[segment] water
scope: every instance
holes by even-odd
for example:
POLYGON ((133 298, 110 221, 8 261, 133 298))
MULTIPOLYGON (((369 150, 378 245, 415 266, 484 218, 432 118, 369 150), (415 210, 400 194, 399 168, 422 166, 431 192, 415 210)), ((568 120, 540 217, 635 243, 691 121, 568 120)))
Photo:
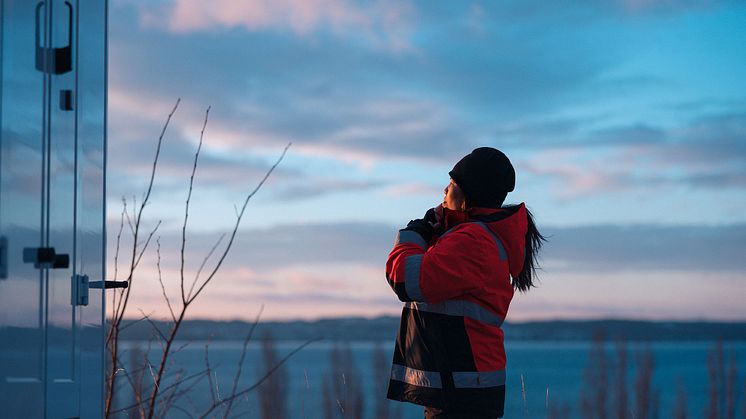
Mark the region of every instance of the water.
MULTIPOLYGON (((565 403, 571 410, 571 417, 579 417, 580 395, 590 389, 584 378, 593 344, 589 342, 506 342, 506 349, 508 361, 505 418, 547 418, 547 406, 565 403)), ((654 357, 653 387, 660 391, 660 417, 670 417, 675 404, 679 387, 686 391, 689 417, 702 417, 709 400, 708 354, 714 346, 714 342, 632 343, 627 345, 628 361, 627 384, 629 404, 634 407, 637 356, 649 347, 654 357)), ((323 384, 330 372, 330 354, 335 344, 328 342, 317 342, 306 347, 291 357, 285 364, 287 378, 288 410, 292 418, 323 418, 323 384)), ((388 403, 392 408, 399 409, 402 418, 422 418, 422 407, 384 400, 385 395, 375 393, 373 361, 377 349, 385 351, 386 362, 390 359, 394 342, 351 342, 350 346, 353 359, 359 372, 365 398, 364 409, 366 418, 374 418, 375 403, 388 403)), ((218 400, 230 393, 242 346, 241 342, 209 342, 209 359, 213 369, 214 395, 218 400)), ((185 376, 205 369, 205 342, 192 342, 173 357, 172 371, 183 368, 185 376)), ((743 411, 746 363, 746 342, 730 342, 724 344, 726 367, 731 353, 735 356, 737 371, 736 389, 739 399, 738 413, 743 411)), ((248 346, 239 388, 244 388, 254 384, 263 371, 260 343, 252 343, 248 346)), ((204 379, 175 405, 190 412, 201 412, 212 402, 208 380, 204 379)), ((237 400, 233 412, 243 417, 261 417, 256 390, 237 400)), ((277 342, 276 346, 277 356, 283 357, 299 346, 299 342, 277 342)), ((146 349, 148 343, 126 342, 121 347, 126 351, 122 359, 129 360, 134 348, 146 349)), ((608 343, 605 347, 605 352, 613 364, 616 357, 616 346, 608 343)), ((118 399, 120 408, 132 399, 123 391, 118 399)), ((168 417, 189 417, 173 408, 168 417)), ((143 380, 147 383, 152 380, 148 369, 143 380)), ((150 358, 155 370, 157 358, 153 354, 150 358)), ((616 376, 611 369, 610 380, 616 376)), ((163 383, 160 388, 165 388, 169 383, 163 383)))

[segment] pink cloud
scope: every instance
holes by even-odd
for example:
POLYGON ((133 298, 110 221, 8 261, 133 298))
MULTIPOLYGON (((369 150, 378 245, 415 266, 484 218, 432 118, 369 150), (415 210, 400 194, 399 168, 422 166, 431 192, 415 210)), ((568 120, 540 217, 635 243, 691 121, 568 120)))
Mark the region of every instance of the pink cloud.
POLYGON ((528 169, 535 174, 549 177, 561 185, 557 190, 557 195, 563 199, 568 199, 591 195, 599 192, 620 189, 620 186, 613 175, 596 170, 591 170, 570 164, 565 164, 547 168, 531 167, 528 169))
POLYGON ((231 0, 215 0, 208 2, 193 0, 176 0, 173 8, 154 11, 141 11, 142 22, 149 26, 161 26, 165 12, 168 29, 177 33, 210 30, 218 28, 243 28, 250 31, 269 30, 289 31, 299 35, 308 35, 320 29, 328 30, 338 34, 353 35, 362 35, 374 44, 396 51, 403 51, 411 49, 407 39, 409 31, 408 24, 413 9, 409 3, 383 0, 373 2, 363 7, 346 0, 260 0, 248 2, 242 2, 231 0))
POLYGON ((630 14, 639 13, 651 10, 685 10, 695 8, 700 8, 713 5, 715 3, 708 0, 618 0, 618 3, 621 8, 630 14))
POLYGON ((429 184, 418 182, 413 182, 409 183, 406 183, 393 186, 386 189, 386 194, 390 196, 396 197, 416 195, 433 196, 437 196, 443 194, 443 190, 445 186, 436 186, 429 184))
POLYGON ((555 192, 559 199, 569 199, 584 197, 602 192, 621 190, 628 186, 619 181, 633 169, 625 162, 615 160, 611 161, 601 156, 589 159, 587 155, 581 150, 568 149, 566 150, 556 150, 540 153, 522 167, 531 174, 548 178, 557 185, 555 192))

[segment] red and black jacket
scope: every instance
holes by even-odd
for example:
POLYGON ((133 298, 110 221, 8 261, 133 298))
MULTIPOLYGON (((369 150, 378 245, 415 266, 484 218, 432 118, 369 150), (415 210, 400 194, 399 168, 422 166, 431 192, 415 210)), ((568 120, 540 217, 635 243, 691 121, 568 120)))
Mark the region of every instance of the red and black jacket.
POLYGON ((499 209, 471 208, 464 219, 441 236, 428 243, 415 231, 401 230, 386 265, 387 280, 401 301, 405 302, 397 338, 387 398, 433 407, 502 417, 505 392, 505 368, 506 360, 501 326, 507 314, 514 291, 510 276, 517 277, 523 268, 527 217, 525 204, 499 209))

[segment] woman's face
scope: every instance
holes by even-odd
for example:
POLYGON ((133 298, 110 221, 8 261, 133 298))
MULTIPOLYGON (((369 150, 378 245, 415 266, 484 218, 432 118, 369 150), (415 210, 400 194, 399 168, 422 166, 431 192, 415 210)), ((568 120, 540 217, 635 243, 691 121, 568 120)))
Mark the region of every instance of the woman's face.
POLYGON ((465 197, 463 192, 457 184, 451 179, 449 183, 444 190, 445 196, 444 195, 443 207, 453 210, 460 211, 466 211, 466 206, 465 197))

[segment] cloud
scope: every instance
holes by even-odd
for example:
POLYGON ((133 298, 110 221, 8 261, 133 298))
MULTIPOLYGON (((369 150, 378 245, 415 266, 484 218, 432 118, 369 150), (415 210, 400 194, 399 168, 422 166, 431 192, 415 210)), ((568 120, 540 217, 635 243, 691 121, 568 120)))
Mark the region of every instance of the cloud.
MULTIPOLYGON (((293 197, 297 205, 332 189, 328 174, 316 170, 321 164, 342 167, 353 175, 336 185, 341 192, 357 186, 370 201, 377 192, 392 194, 390 168, 410 167, 420 175, 453 162, 479 144, 508 149, 517 167, 540 186, 561 185, 546 198, 562 205, 573 199, 656 191, 660 196, 685 190, 736 191, 743 187, 742 101, 728 100, 729 94, 703 87, 677 65, 646 65, 655 51, 662 50, 690 61, 705 57, 690 47, 690 38, 702 29, 672 15, 691 11, 683 2, 664 2, 668 18, 644 3, 632 18, 621 1, 561 4, 514 2, 475 4, 428 1, 391 18, 391 26, 407 28, 412 49, 398 53, 371 43, 364 27, 358 37, 347 13, 336 19, 323 14, 336 12, 317 7, 297 23, 281 22, 272 4, 263 2, 217 8, 202 17, 188 14, 199 10, 197 3, 172 1, 146 7, 134 2, 113 2, 111 15, 110 130, 111 168, 126 167, 122 176, 109 179, 127 183, 135 169, 147 173, 147 161, 140 156, 150 143, 132 141, 154 137, 176 96, 184 98, 173 131, 184 146, 170 170, 188 171, 193 146, 207 104, 212 106, 203 178, 215 190, 233 187, 263 171, 277 151, 292 141, 296 165, 282 165, 277 175, 279 198, 293 197), (142 21, 150 14, 169 22, 180 6, 193 21, 177 32, 142 21), (706 99, 722 105, 672 110, 671 103, 700 103, 706 99), (688 35, 682 38, 650 38, 660 28, 688 35), (255 12, 267 19, 258 23, 250 20, 255 12), (221 15, 231 9, 236 16, 221 15)), ((383 28, 383 18, 367 9, 384 3, 334 2, 353 16, 364 14, 374 28, 383 28)), ((717 46, 711 58, 734 55, 727 45, 717 46)), ((727 90, 736 96, 744 87, 735 84, 727 90)), ((306 4, 279 2, 290 8, 306 4)))
MULTIPOLYGON (((557 3, 553 2, 549 3, 536 0, 520 1, 488 2, 480 5, 481 15, 486 16, 492 15, 514 20, 523 23, 548 19, 573 24, 585 24, 589 21, 610 18, 619 18, 632 20, 641 17, 674 16, 698 10, 712 10, 739 4, 737 0, 714 2, 710 0, 607 0, 581 1, 557 3)), ((432 14, 447 19, 447 14, 442 13, 443 7, 440 7, 441 13, 432 14)))
POLYGON ((359 193, 368 190, 377 189, 386 186, 385 183, 377 181, 356 181, 344 180, 320 179, 307 182, 295 182, 283 188, 272 194, 276 199, 283 201, 293 201, 321 197, 335 193, 346 192, 354 192, 359 193))
MULTIPOLYGON (((139 102, 134 95, 114 88, 110 99, 109 170, 108 182, 110 195, 117 197, 138 194, 144 191, 152 171, 159 136, 175 103, 175 99, 170 103, 149 97, 139 102)), ((224 191, 232 196, 237 191, 244 191, 255 184, 265 175, 282 152, 280 147, 237 149, 227 152, 221 147, 220 128, 211 119, 206 126, 195 178, 195 187, 224 191)), ((182 192, 187 188, 205 115, 205 108, 199 109, 196 104, 182 101, 173 116, 163 137, 155 179, 156 189, 171 192, 182 192)), ((300 171, 281 165, 272 174, 277 181, 300 177, 300 171)))
POLYGON ((583 136, 576 134, 575 140, 570 140, 534 154, 522 167, 537 176, 549 178, 556 183, 562 185, 557 194, 562 200, 623 191, 655 188, 740 189, 746 187, 746 129, 746 113, 726 113, 695 118, 681 125, 670 127, 662 127, 638 124, 600 130, 583 136))
MULTIPOLYGON (((609 2, 621 11, 632 15, 658 13, 680 13, 700 9, 710 9, 720 6, 708 0, 616 0, 609 2)), ((722 4, 727 2, 718 2, 722 4)))
POLYGON ((427 184, 419 182, 412 182, 408 183, 403 183, 392 186, 386 189, 386 194, 390 196, 396 197, 416 195, 421 195, 430 197, 433 196, 437 196, 444 193, 445 185, 436 186, 431 184, 427 184))
MULTIPOLYGON (((538 31, 530 40, 513 30, 509 20, 495 27, 483 38, 463 35, 425 17, 412 22, 420 35, 417 42, 417 54, 393 55, 354 42, 354 37, 323 37, 312 43, 267 30, 171 34, 135 25, 139 12, 126 4, 118 4, 112 26, 111 67, 119 71, 112 72, 111 83, 115 102, 131 101, 123 118, 148 112, 155 103, 171 103, 176 95, 184 98, 185 103, 214 104, 216 134, 232 150, 251 145, 278 147, 292 140, 299 151, 332 157, 339 156, 379 161, 393 157, 447 160, 478 143, 494 120, 508 121, 521 110, 544 111, 593 78, 611 62, 600 54, 590 58, 580 46, 585 43, 580 33, 562 38, 549 31, 538 31), (490 125, 483 122, 489 114, 490 125)), ((474 16, 473 8, 455 12, 442 11, 442 18, 457 21, 460 14, 474 16)), ((201 112, 188 111, 191 126, 198 126, 201 112)), ((440 6, 430 5, 417 13, 436 13, 440 6)), ((232 10, 209 5, 211 10, 232 10)))
POLYGON ((290 32, 301 37, 307 37, 316 32, 330 32, 338 36, 362 36, 369 42, 378 46, 384 46, 394 51, 402 51, 410 48, 408 26, 413 9, 409 2, 375 1, 364 3, 342 0, 264 0, 249 2, 237 2, 229 0, 217 0, 207 3, 191 0, 175 0, 171 4, 151 10, 141 10, 141 21, 148 26, 162 27, 164 20, 168 29, 176 33, 183 33, 199 31, 212 31, 239 28, 249 31, 273 30, 290 32))
MULTIPOLYGON (((746 265, 739 255, 746 253, 746 224, 715 226, 669 226, 650 224, 629 226, 605 225, 581 227, 549 227, 541 230, 550 238, 542 254, 548 271, 558 269, 564 271, 617 271, 626 269, 667 271, 730 272, 746 272, 746 265)), ((320 223, 316 224, 288 224, 265 229, 247 229, 239 232, 230 256, 225 262, 229 268, 250 268, 253 272, 284 268, 333 264, 371 266, 381 272, 397 231, 397 227, 382 223, 320 223)), ((187 236, 188 266, 195 269, 221 234, 194 232, 187 236)), ((162 254, 165 268, 179 260, 177 244, 181 243, 180 232, 164 230, 160 233, 163 246, 162 254)))
POLYGON ((568 272, 544 276, 540 286, 525 295, 518 295, 512 300, 509 318, 516 321, 541 319, 596 318, 624 318, 668 320, 672 319, 691 320, 713 319, 739 321, 746 315, 740 296, 741 273, 730 274, 677 271, 669 272, 642 270, 629 270, 621 272, 568 272))
MULTIPOLYGON (((540 286, 526 299, 518 297, 512 312, 517 318, 611 316, 691 317, 695 315, 736 318, 743 315, 741 304, 724 297, 723 290, 736 289, 746 268, 741 256, 746 250, 746 224, 721 226, 606 225, 541 229, 550 238, 542 254, 543 269, 539 272, 540 286), (691 309, 691 302, 697 299, 697 292, 706 297, 699 311, 691 309), (676 288, 676 296, 663 305, 659 297, 676 288)), ((239 232, 233 249, 196 309, 200 316, 225 318, 252 317, 254 313, 244 313, 246 307, 266 303, 270 317, 282 318, 333 315, 396 313, 400 306, 385 282, 383 270, 396 228, 380 223, 286 225, 265 229, 250 229, 239 232)), ((144 258, 138 275, 139 283, 134 300, 139 307, 165 314, 160 298, 154 252, 152 248, 144 258)), ((164 230, 160 234, 163 273, 168 291, 176 296, 179 274, 179 233, 164 230)), ((214 233, 192 233, 187 236, 186 275, 188 284, 218 235, 214 233)), ((202 278, 208 273, 218 257, 220 250, 208 262, 202 278)))
POLYGON ((746 253, 746 225, 706 226, 674 226, 650 225, 616 226, 611 225, 565 228, 547 228, 545 232, 550 238, 543 255, 546 261, 548 270, 613 272, 627 269, 634 270, 709 272, 721 271, 728 272, 746 272, 746 264, 739 255, 746 253))

